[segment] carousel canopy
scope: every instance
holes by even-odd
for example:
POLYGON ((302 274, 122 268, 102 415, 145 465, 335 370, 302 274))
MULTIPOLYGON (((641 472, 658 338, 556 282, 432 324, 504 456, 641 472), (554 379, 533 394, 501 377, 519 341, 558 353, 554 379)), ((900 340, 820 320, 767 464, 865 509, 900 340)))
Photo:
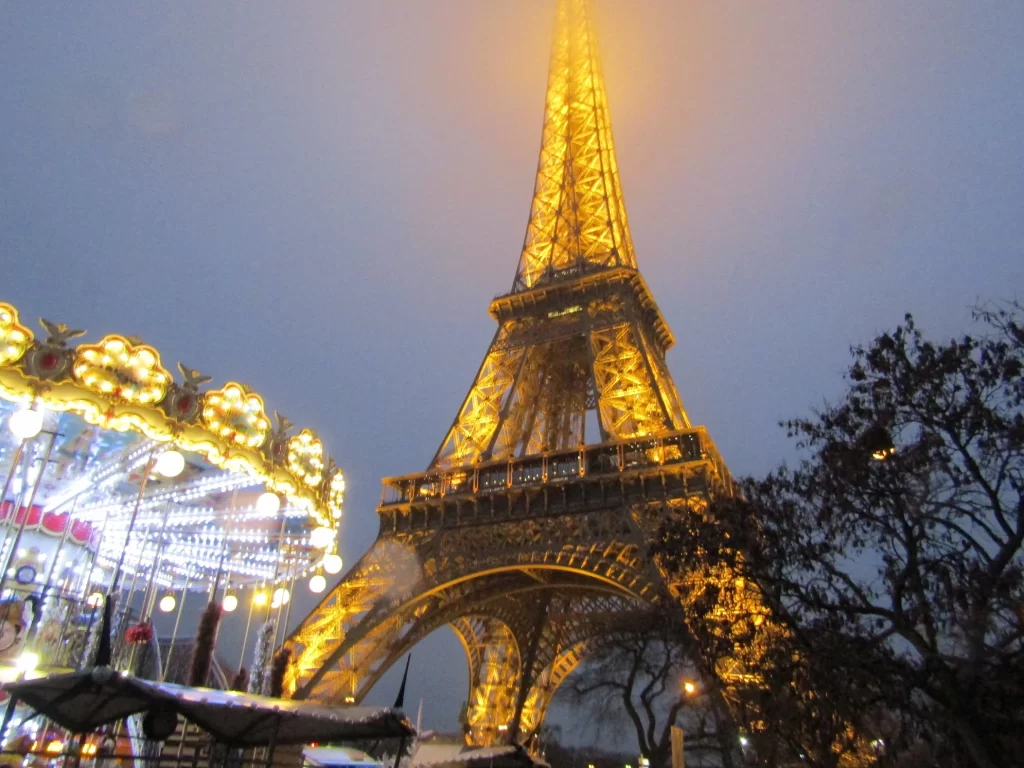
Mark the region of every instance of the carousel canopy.
POLYGON ((157 350, 130 336, 108 335, 92 343, 71 343, 86 332, 44 320, 40 336, 21 323, 15 306, 0 303, 0 525, 18 532, 18 547, 7 563, 25 590, 50 583, 91 593, 92 554, 98 568, 110 570, 121 560, 124 574, 156 572, 158 587, 204 589, 223 574, 226 585, 243 586, 301 577, 321 569, 333 574, 341 570, 336 548, 346 481, 311 428, 295 429, 287 418, 267 412, 262 398, 247 385, 229 381, 219 388, 209 387, 210 377, 179 363, 176 376, 165 367, 157 350), (60 563, 50 552, 62 545, 60 563), (123 559, 125 549, 139 554, 123 559))
POLYGON ((54 676, 5 686, 8 693, 74 733, 87 732, 130 715, 157 709, 176 713, 227 745, 241 747, 337 742, 410 736, 414 731, 402 713, 385 708, 351 707, 331 707, 311 703, 147 681, 124 675, 104 667, 81 672, 54 676))

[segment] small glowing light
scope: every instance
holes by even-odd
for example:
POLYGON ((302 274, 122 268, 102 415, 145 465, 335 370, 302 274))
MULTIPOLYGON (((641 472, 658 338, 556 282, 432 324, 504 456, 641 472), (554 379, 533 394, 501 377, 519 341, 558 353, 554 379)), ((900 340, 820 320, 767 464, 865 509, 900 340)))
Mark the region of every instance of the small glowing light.
POLYGON ((739 743, 740 743, 742 747, 747 747, 749 744, 749 739, 745 736, 740 735, 739 739, 739 743))
POLYGON ((310 536, 310 542, 313 547, 319 549, 325 548, 331 545, 335 539, 335 532, 330 528, 321 526, 314 529, 310 536))
POLYGON ((162 612, 167 613, 173 611, 176 606, 176 599, 173 594, 164 595, 159 602, 159 608, 162 612))
POLYGON ((232 612, 237 609, 238 599, 232 592, 224 596, 222 605, 224 612, 232 612))
POLYGON ((14 412, 9 418, 8 425, 12 433, 18 438, 22 440, 33 438, 41 431, 43 420, 43 416, 42 412, 31 409, 25 409, 14 412))
POLYGON ((63 742, 55 739, 48 744, 46 748, 47 752, 56 754, 60 753, 63 749, 63 742))
POLYGON ((178 451, 174 450, 169 450, 161 454, 157 460, 155 467, 156 472, 166 478, 172 478, 177 476, 183 471, 185 464, 184 456, 178 451))
POLYGON ((256 505, 256 511, 263 515, 270 516, 276 514, 279 510, 281 506, 281 499, 277 494, 270 491, 266 491, 257 498, 256 505))
POLYGON ((324 576, 320 574, 316 574, 309 580, 309 588, 311 592, 318 594, 323 592, 326 587, 326 580, 324 576))
POLYGON ((82 750, 82 754, 88 756, 94 756, 97 752, 97 745, 92 743, 88 743, 83 745, 82 750))
POLYGON ((696 684, 691 681, 685 681, 683 685, 683 689, 687 695, 692 695, 696 692, 697 688, 696 684))
POLYGON ((326 572, 333 575, 340 573, 343 565, 342 558, 334 552, 325 556, 323 560, 323 567, 326 572))
POLYGON ((345 703, 354 704, 356 699, 352 696, 346 696, 345 699, 345 703))
POLYGON ((27 673, 35 670, 38 666, 40 658, 38 654, 33 652, 25 651, 16 659, 16 669, 20 672, 27 673))
POLYGON ((103 595, 98 592, 93 592, 87 599, 87 605, 94 608, 100 606, 103 601, 103 595))
POLYGON ((499 724, 498 726, 498 730, 501 731, 506 731, 509 729, 508 728, 507 724, 499 724))
POLYGON ((268 596, 266 592, 261 590, 254 593, 253 600, 253 604, 256 606, 261 607, 266 605, 268 601, 268 596))
POLYGON ((272 607, 277 607, 288 603, 290 599, 289 591, 286 588, 282 587, 274 591, 272 603, 272 607))

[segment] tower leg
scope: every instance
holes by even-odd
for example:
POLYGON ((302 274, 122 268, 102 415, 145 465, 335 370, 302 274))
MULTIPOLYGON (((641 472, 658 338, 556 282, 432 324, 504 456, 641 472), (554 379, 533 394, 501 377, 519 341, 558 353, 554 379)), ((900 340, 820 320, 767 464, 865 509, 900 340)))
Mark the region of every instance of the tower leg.
POLYGON ((464 646, 469 664, 470 684, 464 726, 466 744, 472 746, 487 746, 508 742, 511 725, 514 719, 518 694, 521 683, 522 667, 518 644, 510 628, 496 619, 480 617, 459 618, 451 625, 464 646))

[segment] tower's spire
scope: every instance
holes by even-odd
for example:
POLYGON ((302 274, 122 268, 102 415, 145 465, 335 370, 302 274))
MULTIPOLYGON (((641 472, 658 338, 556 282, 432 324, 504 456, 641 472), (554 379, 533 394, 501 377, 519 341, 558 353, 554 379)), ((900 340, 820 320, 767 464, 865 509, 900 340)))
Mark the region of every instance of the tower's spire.
POLYGON ((597 45, 588 0, 559 0, 555 34, 550 63, 542 143, 529 222, 513 290, 524 290, 558 278, 611 267, 637 267, 620 184, 597 45))

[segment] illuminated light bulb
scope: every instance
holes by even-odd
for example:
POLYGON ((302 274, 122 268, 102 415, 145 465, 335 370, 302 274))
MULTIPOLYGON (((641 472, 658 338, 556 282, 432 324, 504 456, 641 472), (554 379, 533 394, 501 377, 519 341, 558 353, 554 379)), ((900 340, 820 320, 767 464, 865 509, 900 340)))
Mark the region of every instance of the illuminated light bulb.
POLYGON ((39 655, 36 653, 25 651, 16 659, 16 669, 22 673, 26 673, 34 671, 38 666, 40 659, 39 655))
POLYGON ((309 587, 310 591, 316 594, 322 593, 326 587, 326 580, 324 576, 320 574, 316 574, 309 580, 309 587))
POLYGON ((48 744, 46 748, 46 751, 53 754, 59 754, 63 749, 63 742, 55 739, 48 744))
POLYGON ((272 606, 275 607, 286 604, 290 601, 290 594, 288 590, 282 587, 274 591, 272 606))
POLYGON ((321 526, 314 529, 310 536, 310 542, 313 547, 318 549, 328 547, 334 542, 335 536, 335 532, 330 528, 321 526))
POLYGON ((325 556, 323 560, 323 567, 326 572, 333 575, 338 574, 341 570, 343 565, 342 558, 334 552, 325 556))
POLYGON ((159 608, 162 612, 167 613, 171 612, 176 606, 176 598, 171 594, 166 594, 159 602, 159 608))
POLYGON ((18 438, 22 440, 30 439, 38 435, 41 430, 43 421, 43 415, 41 411, 30 409, 25 409, 14 412, 9 418, 8 425, 12 433, 18 438))
POLYGON ((254 593, 253 600, 253 604, 256 606, 261 607, 266 605, 268 601, 268 596, 266 592, 261 590, 254 593))
POLYGON ((156 472, 166 478, 174 478, 183 471, 185 464, 184 456, 178 450, 169 450, 161 454, 158 459, 154 468, 156 472))
POLYGON ((281 506, 281 499, 277 494, 270 491, 266 491, 258 497, 256 504, 256 509, 260 514, 268 516, 276 514, 279 510, 281 506))
POLYGON ((222 607, 225 612, 232 612, 237 609, 238 599, 234 594, 230 593, 223 598, 222 607))
POLYGON ((93 592, 87 599, 87 604, 91 607, 95 608, 101 605, 103 601, 103 595, 98 592, 93 592))

